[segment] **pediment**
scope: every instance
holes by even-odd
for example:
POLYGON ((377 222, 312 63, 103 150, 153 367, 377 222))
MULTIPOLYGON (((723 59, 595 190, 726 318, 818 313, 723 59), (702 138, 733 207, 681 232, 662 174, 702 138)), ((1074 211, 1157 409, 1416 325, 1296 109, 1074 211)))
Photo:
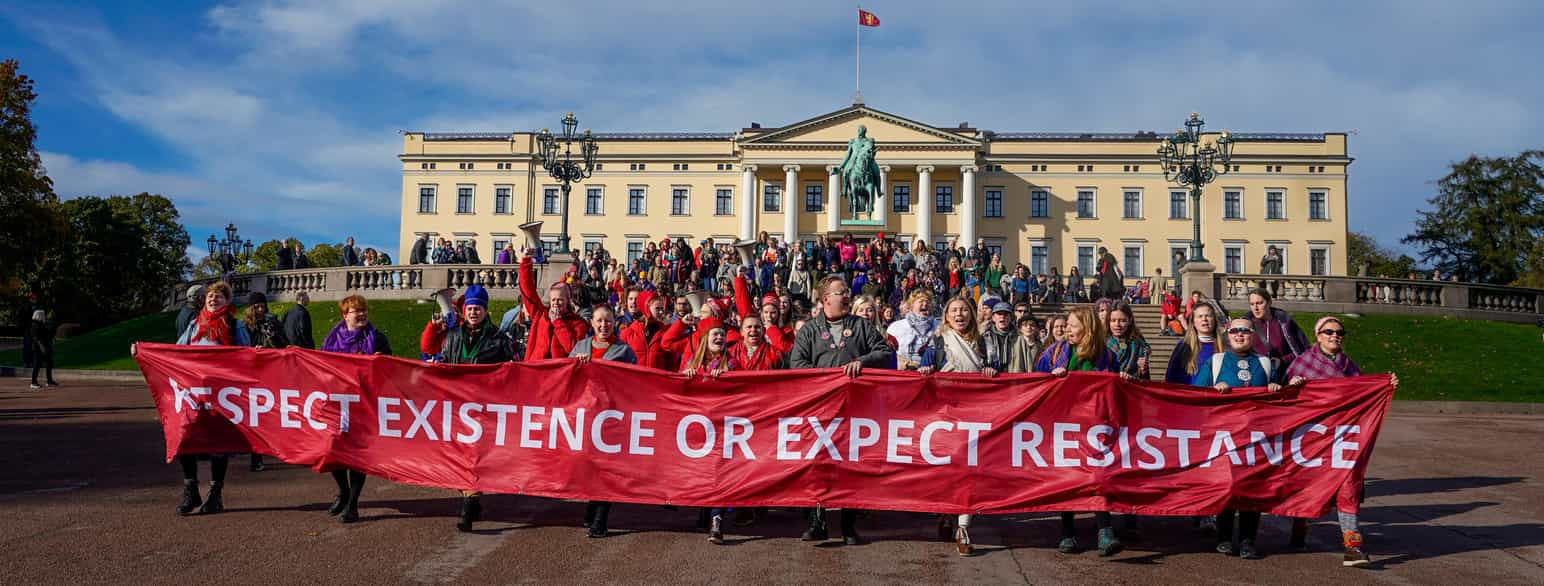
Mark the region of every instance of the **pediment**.
POLYGON ((979 140, 862 106, 855 106, 793 124, 739 141, 744 146, 801 145, 843 145, 856 136, 859 125, 866 127, 867 135, 881 145, 980 147, 979 140))

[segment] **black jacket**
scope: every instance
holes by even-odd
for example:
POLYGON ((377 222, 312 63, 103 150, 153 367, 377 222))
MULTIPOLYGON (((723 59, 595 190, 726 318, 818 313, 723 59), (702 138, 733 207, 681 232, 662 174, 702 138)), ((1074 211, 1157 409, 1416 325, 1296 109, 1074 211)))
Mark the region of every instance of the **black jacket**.
POLYGON ((831 337, 828 323, 823 314, 809 320, 796 334, 789 360, 790 369, 839 367, 855 360, 869 368, 894 368, 895 361, 894 352, 872 322, 850 314, 840 320, 844 332, 852 332, 840 341, 841 346, 833 348, 836 343, 831 337))
POLYGON ((499 331, 496 324, 484 322, 480 335, 473 339, 465 323, 447 332, 441 351, 442 362, 452 364, 493 364, 512 361, 513 357, 511 342, 507 335, 499 331), (476 344, 475 348, 467 345, 476 344))
POLYGON ((465 250, 465 262, 468 264, 482 264, 481 261, 480 256, 475 247, 469 245, 465 250))
POLYGON ((295 268, 294 263, 294 255, 292 250, 287 247, 280 247, 277 253, 277 262, 275 270, 289 270, 295 268))
POLYGON ((342 258, 343 266, 358 266, 361 264, 356 247, 345 245, 342 251, 342 258))
POLYGON ((428 240, 425 238, 419 238, 414 244, 411 249, 409 259, 409 264, 425 264, 427 261, 427 246, 428 240))
POLYGON ((312 335, 311 319, 307 308, 302 305, 296 305, 284 313, 282 320, 282 330, 284 336, 290 345, 308 349, 315 349, 315 344, 312 335))

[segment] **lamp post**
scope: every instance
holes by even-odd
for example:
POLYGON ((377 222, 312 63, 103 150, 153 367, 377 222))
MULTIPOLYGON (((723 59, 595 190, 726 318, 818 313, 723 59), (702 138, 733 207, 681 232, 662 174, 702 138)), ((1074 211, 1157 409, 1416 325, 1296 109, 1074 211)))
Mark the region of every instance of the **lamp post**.
POLYGON ((1203 142, 1202 128, 1205 123, 1196 112, 1191 114, 1183 129, 1177 130, 1173 136, 1165 139, 1157 151, 1167 181, 1189 188, 1191 199, 1191 212, 1193 223, 1193 235, 1188 262, 1206 263, 1202 250, 1204 246, 1201 239, 1200 222, 1200 197, 1204 186, 1229 172, 1234 141, 1225 129, 1215 141, 1203 142))
POLYGON ((226 237, 222 240, 211 234, 206 241, 208 247, 209 255, 216 258, 222 269, 222 274, 233 272, 238 259, 243 263, 251 261, 254 246, 250 240, 243 241, 240 237, 236 226, 232 223, 223 229, 226 237))
POLYGON ((571 111, 562 119, 562 136, 556 136, 544 128, 537 136, 539 150, 537 156, 542 166, 553 178, 561 183, 561 229, 557 252, 566 253, 571 251, 568 227, 571 184, 590 177, 593 171, 598 150, 591 131, 587 129, 579 140, 579 159, 575 161, 573 149, 578 121, 571 111), (562 153, 557 153, 561 145, 562 153))

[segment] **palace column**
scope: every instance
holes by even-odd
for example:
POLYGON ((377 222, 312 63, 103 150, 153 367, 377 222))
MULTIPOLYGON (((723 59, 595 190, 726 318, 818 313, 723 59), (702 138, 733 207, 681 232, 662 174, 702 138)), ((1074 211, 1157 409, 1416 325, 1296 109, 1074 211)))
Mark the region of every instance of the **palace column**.
POLYGON ((922 241, 930 248, 933 247, 932 217, 933 213, 934 199, 931 174, 936 169, 931 165, 921 165, 916 168, 919 176, 918 183, 918 189, 915 195, 916 219, 916 239, 922 241))
POLYGON ((791 165, 783 165, 785 176, 783 191, 783 211, 784 215, 783 236, 783 241, 791 247, 798 243, 798 219, 799 209, 796 205, 795 194, 799 193, 798 186, 798 174, 801 169, 800 165, 791 165))
POLYGON ((746 164, 742 165, 740 218, 739 231, 739 236, 742 240, 755 238, 755 220, 756 210, 754 193, 756 185, 756 173, 759 166, 746 164))
POLYGON ((841 216, 840 204, 841 200, 841 176, 834 172, 839 168, 834 165, 827 165, 828 174, 827 199, 826 209, 827 213, 827 232, 836 233, 839 229, 839 223, 841 216))
POLYGON ((976 202, 977 198, 976 187, 976 175, 977 167, 973 165, 965 165, 960 168, 963 177, 962 182, 961 221, 960 245, 968 248, 975 246, 977 238, 977 221, 976 202))
POLYGON ((887 229, 887 215, 889 206, 888 177, 890 166, 886 165, 879 166, 880 172, 880 177, 878 190, 885 197, 873 197, 873 203, 875 208, 872 212, 872 217, 880 222, 881 229, 887 229))

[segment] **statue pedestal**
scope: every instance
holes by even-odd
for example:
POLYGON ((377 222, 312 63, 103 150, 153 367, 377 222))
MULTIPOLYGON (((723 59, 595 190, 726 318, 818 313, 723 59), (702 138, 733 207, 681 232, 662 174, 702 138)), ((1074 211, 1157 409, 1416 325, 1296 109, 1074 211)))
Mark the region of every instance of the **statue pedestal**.
POLYGON ((1194 261, 1189 261, 1179 269, 1181 288, 1180 295, 1181 299, 1187 299, 1192 291, 1199 291, 1208 297, 1214 299, 1218 297, 1214 275, 1216 268, 1210 262, 1194 261))
POLYGON ((567 272, 576 259, 575 255, 570 252, 553 252, 546 255, 546 264, 536 265, 537 287, 541 295, 545 296, 547 288, 557 281, 560 276, 567 272))

